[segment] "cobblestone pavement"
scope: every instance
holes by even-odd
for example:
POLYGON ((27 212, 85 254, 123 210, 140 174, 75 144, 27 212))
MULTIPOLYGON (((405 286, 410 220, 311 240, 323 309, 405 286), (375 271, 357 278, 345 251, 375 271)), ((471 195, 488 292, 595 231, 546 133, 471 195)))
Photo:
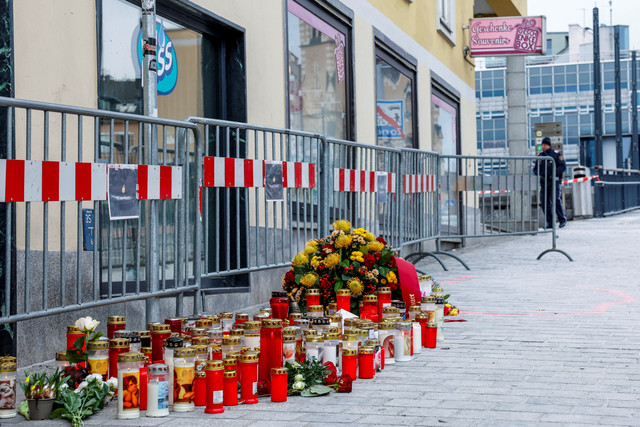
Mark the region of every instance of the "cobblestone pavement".
MULTIPOLYGON (((412 361, 390 366, 372 380, 356 380, 352 393, 313 398, 290 398, 287 403, 273 404, 266 399, 258 404, 233 407, 218 415, 204 415, 201 409, 189 414, 172 414, 166 419, 143 418, 126 422, 115 419, 115 403, 86 421, 86 425, 176 425, 183 422, 193 425, 258 426, 357 424, 376 425, 477 425, 481 426, 568 425, 640 425, 640 317, 639 262, 635 260, 640 246, 640 211, 612 217, 571 222, 559 232, 558 247, 567 251, 574 259, 573 264, 559 254, 548 254, 539 262, 536 255, 550 247, 550 235, 496 239, 488 243, 456 252, 473 268, 468 272, 451 260, 445 261, 452 271, 444 272, 435 264, 422 264, 443 286, 467 322, 445 324, 445 338, 435 350, 425 351, 412 361)), ((2 423, 27 423, 20 417, 2 423)), ((30 422, 31 426, 53 424, 49 422, 30 422)))

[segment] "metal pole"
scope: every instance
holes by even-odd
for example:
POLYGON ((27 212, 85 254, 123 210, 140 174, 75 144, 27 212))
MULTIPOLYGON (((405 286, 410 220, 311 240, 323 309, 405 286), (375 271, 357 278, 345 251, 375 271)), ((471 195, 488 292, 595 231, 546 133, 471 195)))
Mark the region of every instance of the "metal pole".
POLYGON ((617 168, 625 168, 623 155, 622 136, 622 124, 621 101, 620 61, 619 27, 617 24, 614 28, 614 67, 615 89, 615 112, 616 134, 616 160, 617 168))
POLYGON ((596 157, 596 166, 603 166, 602 134, 602 120, 601 91, 601 76, 600 53, 599 22, 599 14, 598 9, 596 6, 593 10, 593 71, 594 93, 594 125, 596 157))
POLYGON ((637 70, 636 51, 632 51, 632 59, 631 63, 632 71, 631 86, 632 108, 632 160, 633 164, 632 168, 636 170, 640 169, 640 149, 638 145, 638 116, 637 111, 638 107, 637 102, 637 70))
MULTIPOLYGON (((157 117, 157 77, 156 40, 156 27, 155 0, 142 0, 142 32, 143 54, 142 72, 143 86, 144 115, 153 117, 157 117)), ((146 217, 146 252, 147 256, 146 275, 148 291, 153 292, 159 290, 159 281, 158 234, 157 201, 152 200, 147 202, 146 217)), ((146 161, 148 165, 158 165, 158 156, 156 132, 155 126, 148 124, 144 124, 144 147, 146 155, 146 161)), ((146 322, 160 321, 159 299, 155 297, 146 298, 146 322)))

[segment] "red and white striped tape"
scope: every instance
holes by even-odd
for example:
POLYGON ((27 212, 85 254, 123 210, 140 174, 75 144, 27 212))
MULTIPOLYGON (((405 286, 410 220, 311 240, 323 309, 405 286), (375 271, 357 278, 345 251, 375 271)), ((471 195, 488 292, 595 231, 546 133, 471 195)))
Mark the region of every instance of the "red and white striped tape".
POLYGON ((205 187, 237 187, 241 188, 264 187, 265 169, 265 163, 281 163, 283 170, 283 188, 315 188, 315 164, 299 162, 278 162, 259 160, 204 156, 204 179, 203 183, 205 187))
POLYGON ((419 175, 411 174, 409 175, 403 175, 403 193, 422 193, 435 192, 435 175, 419 175))
POLYGON ((491 194, 506 193, 509 191, 507 190, 486 190, 484 191, 479 191, 479 194, 491 194))
POLYGON ((338 168, 334 168, 334 191, 339 192, 378 192, 377 183, 378 177, 384 177, 382 180, 385 184, 386 193, 395 193, 396 181, 396 174, 393 173, 370 171, 338 168))
POLYGON ((567 184, 571 183, 584 182, 589 181, 595 179, 596 181, 600 181, 598 175, 592 175, 594 176, 578 178, 567 180, 562 181, 562 184, 567 184))
MULTIPOLYGON (((76 201, 96 201, 107 200, 108 172, 108 167, 116 167, 120 165, 109 165, 105 163, 91 163, 0 159, 0 202, 76 201)), ((158 166, 136 165, 138 172, 138 199, 142 200, 151 199, 182 199, 182 168, 175 166, 158 166)))

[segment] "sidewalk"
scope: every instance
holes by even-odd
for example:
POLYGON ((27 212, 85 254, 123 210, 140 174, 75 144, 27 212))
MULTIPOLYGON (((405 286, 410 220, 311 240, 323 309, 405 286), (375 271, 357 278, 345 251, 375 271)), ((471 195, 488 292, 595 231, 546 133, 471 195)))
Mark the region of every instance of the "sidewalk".
MULTIPOLYGON (((409 362, 390 366, 372 380, 356 380, 351 394, 336 394, 315 398, 290 398, 287 403, 273 404, 266 399, 258 404, 233 407, 218 415, 204 415, 201 409, 189 414, 172 414, 165 419, 142 418, 125 422, 116 419, 115 401, 99 414, 86 420, 86 426, 136 425, 147 426, 188 424, 192 425, 260 426, 356 424, 377 425, 479 425, 484 426, 563 425, 640 425, 640 301, 638 252, 640 237, 640 210, 615 217, 570 222, 567 227, 559 231, 558 247, 569 253, 575 262, 571 263, 561 254, 548 254, 538 262, 536 256, 551 245, 550 235, 497 239, 485 245, 457 251, 473 270, 467 271, 453 260, 444 260, 451 271, 445 272, 435 263, 420 263, 451 295, 450 301, 459 307, 466 322, 445 324, 445 339, 436 350, 426 351, 409 362)), ((66 422, 28 422, 19 416, 13 420, 3 420, 2 424, 41 425, 70 425, 66 422)))

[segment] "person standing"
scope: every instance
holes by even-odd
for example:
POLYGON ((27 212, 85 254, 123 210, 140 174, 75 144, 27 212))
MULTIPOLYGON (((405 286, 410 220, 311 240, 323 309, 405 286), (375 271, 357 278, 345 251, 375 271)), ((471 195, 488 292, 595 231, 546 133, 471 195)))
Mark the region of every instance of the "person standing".
POLYGON ((534 173, 539 176, 540 182, 540 193, 542 204, 546 218, 546 228, 552 228, 553 224, 553 187, 555 184, 556 208, 556 213, 560 229, 566 225, 567 221, 562 202, 561 183, 561 178, 566 169, 566 163, 561 152, 551 148, 550 138, 546 137, 542 139, 542 152, 537 156, 544 157, 551 157, 555 163, 555 176, 553 176, 553 165, 547 160, 537 160, 534 167, 534 173))

